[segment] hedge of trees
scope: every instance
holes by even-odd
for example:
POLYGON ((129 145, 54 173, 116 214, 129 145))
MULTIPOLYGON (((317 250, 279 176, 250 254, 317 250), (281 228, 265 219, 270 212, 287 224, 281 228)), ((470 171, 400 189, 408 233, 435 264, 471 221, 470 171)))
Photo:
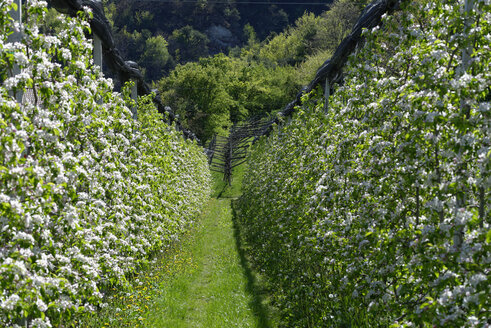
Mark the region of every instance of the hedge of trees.
POLYGON ((490 92, 491 79, 489 41, 491 29, 491 6, 488 1, 474 1, 474 8, 466 13, 463 2, 422 0, 404 2, 401 13, 384 19, 383 28, 365 32, 366 44, 350 61, 343 86, 337 86, 326 110, 321 90, 305 96, 291 123, 278 126, 269 138, 263 138, 255 146, 249 160, 243 188, 244 193, 236 205, 237 220, 255 265, 266 277, 274 293, 274 301, 281 309, 284 327, 416 327, 483 327, 489 325, 491 296, 490 277, 491 129, 490 92))
POLYGON ((92 43, 85 37, 91 33, 86 19, 91 13, 83 13, 77 18, 48 14, 45 1, 28 0, 24 8, 22 41, 13 43, 7 37, 20 27, 9 17, 9 11, 16 6, 9 0, 0 5, 0 192, 0 327, 55 327, 69 323, 73 314, 86 311, 93 311, 104 304, 104 293, 110 288, 124 288, 130 275, 150 261, 153 255, 179 239, 180 234, 191 224, 210 193, 210 176, 205 155, 199 145, 183 139, 174 127, 166 125, 148 97, 135 102, 130 99, 128 88, 121 94, 113 93, 111 80, 105 78, 100 71, 92 66, 92 43), (47 23, 55 21, 59 32, 52 35, 39 32, 47 23), (21 104, 15 100, 19 92, 31 95, 21 104), (132 118, 131 108, 138 108, 138 121, 132 118))

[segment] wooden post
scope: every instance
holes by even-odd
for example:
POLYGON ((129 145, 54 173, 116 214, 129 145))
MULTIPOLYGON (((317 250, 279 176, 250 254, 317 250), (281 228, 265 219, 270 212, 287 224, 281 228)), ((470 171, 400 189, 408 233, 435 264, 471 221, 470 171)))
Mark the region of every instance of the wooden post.
POLYGON ((8 41, 14 43, 12 42, 17 42, 21 41, 22 37, 22 0, 16 0, 17 8, 17 10, 11 9, 9 13, 11 17, 12 17, 14 21, 19 22, 20 27, 20 31, 16 31, 8 37, 8 41))
MULTIPOLYGON (((471 23, 470 19, 474 4, 474 0, 465 0, 465 12, 466 14, 464 22, 464 33, 468 33, 470 31, 471 23)), ((469 66, 470 61, 470 57, 472 50, 472 44, 463 49, 462 54, 462 74, 466 74, 465 73, 469 66)), ((460 249, 463 242, 464 230, 464 225, 460 224, 456 229, 454 233, 453 240, 454 246, 460 249)), ((456 201, 455 216, 457 216, 460 209, 465 207, 465 194, 464 190, 461 190, 461 194, 456 195, 456 201)), ((465 116, 468 120, 470 113, 470 107, 466 104, 465 99, 461 98, 460 103, 461 114, 465 116)), ((457 169, 460 171, 465 171, 465 163, 461 163, 457 169)), ((462 149, 459 150, 460 155, 462 155, 462 149)), ((462 137, 461 135, 458 137, 462 137)))
POLYGON ((211 141, 210 142, 208 149, 208 162, 210 166, 212 164, 215 151, 216 146, 216 142, 217 134, 214 134, 214 135, 211 141))
MULTIPOLYGON (((93 51, 94 61, 94 65, 99 66, 102 71, 103 60, 102 49, 102 42, 101 40, 96 33, 93 33, 93 51)), ((100 0, 95 1, 100 2, 100 0)))
MULTIPOLYGON (((138 100, 138 80, 136 79, 131 79, 131 80, 133 83, 131 89, 131 99, 133 99, 136 103, 138 100)), ((136 104, 132 109, 133 117, 134 121, 138 119, 137 106, 136 104)))
POLYGON ((326 78, 325 85, 325 113, 328 113, 329 107, 330 88, 330 87, 329 83, 328 78, 326 78))
MULTIPOLYGON (((464 23, 464 32, 466 33, 470 31, 471 24, 471 20, 469 18, 474 8, 474 0, 466 0, 465 3, 465 7, 466 17, 464 23)), ((469 65, 471 52, 472 52, 472 46, 470 45, 463 50, 462 55, 462 67, 464 72, 466 71, 469 65)))
MULTIPOLYGON (((8 37, 8 42, 13 43, 17 42, 21 42, 23 34, 22 31, 22 0, 15 0, 17 6, 17 10, 10 10, 9 14, 14 20, 19 23, 20 29, 19 31, 16 31, 8 37)), ((16 102, 22 103, 23 97, 23 90, 11 90, 9 93, 18 101, 16 102)), ((10 75, 12 77, 17 75, 21 73, 20 67, 16 64, 14 64, 10 75)))
POLYGON ((94 61, 94 65, 99 66, 102 71, 103 60, 102 49, 102 43, 101 39, 96 35, 98 34, 93 33, 93 51, 94 61))
MULTIPOLYGON (((93 54, 94 66, 98 66, 101 71, 102 71, 103 67, 103 58, 102 45, 102 41, 98 36, 96 33, 92 33, 93 45, 93 54)), ((102 104, 102 99, 100 98, 96 100, 98 104, 102 104)))
POLYGON ((232 168, 233 149, 232 139, 233 135, 232 135, 230 136, 229 137, 229 145, 227 162, 226 166, 227 174, 227 181, 229 186, 231 186, 232 168))

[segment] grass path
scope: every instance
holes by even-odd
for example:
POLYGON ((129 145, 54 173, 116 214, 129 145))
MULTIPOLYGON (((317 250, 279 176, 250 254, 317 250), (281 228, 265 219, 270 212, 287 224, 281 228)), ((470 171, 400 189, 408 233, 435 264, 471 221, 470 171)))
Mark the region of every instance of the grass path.
POLYGON ((213 198, 202 218, 200 225, 188 246, 195 269, 176 275, 161 285, 162 292, 154 302, 154 310, 144 319, 144 326, 151 327, 205 327, 271 327, 268 311, 254 277, 247 264, 236 238, 237 234, 232 220, 231 199, 219 199, 213 198))
POLYGON ((220 176, 215 176, 214 194, 195 226, 183 236, 180 242, 169 249, 147 267, 130 280, 132 287, 124 290, 112 290, 107 300, 108 305, 96 313, 78 318, 75 327, 91 327, 144 328, 158 327, 165 328, 226 328, 233 327, 248 328, 273 328, 277 326, 277 313, 268 301, 268 293, 258 275, 250 268, 240 241, 239 234, 232 215, 231 202, 240 195, 240 189, 242 174, 240 166, 235 173, 235 181, 230 187, 224 184, 220 176))

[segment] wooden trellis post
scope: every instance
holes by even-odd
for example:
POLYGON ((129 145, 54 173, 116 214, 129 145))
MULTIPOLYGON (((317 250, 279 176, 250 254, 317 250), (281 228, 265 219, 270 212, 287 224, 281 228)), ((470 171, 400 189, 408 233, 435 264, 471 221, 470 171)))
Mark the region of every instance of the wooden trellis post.
POLYGON ((330 87, 328 78, 326 78, 325 85, 325 110, 324 108, 325 113, 327 113, 329 109, 329 103, 330 91, 330 87))
MULTIPOLYGON (((138 80, 136 79, 132 79, 130 80, 134 83, 133 84, 131 88, 131 98, 136 102, 138 99, 138 80)), ((138 119, 137 106, 136 104, 132 109, 133 119, 136 120, 138 119)))
MULTIPOLYGON (((474 0, 466 0, 465 3, 465 11, 467 16, 464 23, 464 31, 469 33, 471 25, 471 20, 469 19, 470 15, 474 8, 474 0)), ((463 71, 464 73, 467 69, 469 65, 470 61, 470 57, 472 50, 472 46, 470 45, 464 49, 462 53, 462 65, 463 71)))
POLYGON ((93 33, 93 49, 94 65, 99 66, 102 71, 103 60, 102 47, 102 43, 101 39, 96 35, 98 34, 93 33))
MULTIPOLYGON (((102 41, 96 33, 92 33, 93 43, 93 51, 94 65, 99 66, 102 71, 103 63, 102 45, 102 41)), ((97 2, 101 2, 101 0, 96 0, 97 2)))
MULTIPOLYGON (((17 10, 11 9, 9 13, 14 20, 14 21, 19 23, 20 30, 15 32, 8 37, 8 42, 13 43, 22 41, 23 32, 22 34, 22 0, 14 0, 17 5, 17 10)), ((16 102, 22 103, 23 97, 23 90, 13 90, 9 93, 18 101, 16 102)), ((16 64, 14 64, 10 75, 13 77, 21 73, 20 67, 16 64)))
MULTIPOLYGON (((102 46, 102 41, 95 32, 92 36, 93 46, 93 54, 94 66, 98 66, 102 72, 103 63, 102 46)), ((102 104, 102 99, 98 98, 97 101, 98 104, 102 104)))
POLYGON ((208 164, 211 165, 215 152, 216 144, 217 134, 214 134, 214 135, 208 147, 208 153, 207 151, 208 159, 208 164))
MULTIPOLYGON (((471 26, 471 21, 470 17, 473 10, 474 4, 474 0, 465 0, 465 10, 466 16, 464 22, 464 33, 469 33, 471 26)), ((472 49, 472 45, 469 45, 463 49, 462 54, 462 74, 465 74, 469 66, 472 49)), ((463 242, 464 228, 464 224, 460 224, 457 228, 454 233, 453 241, 456 248, 460 248, 463 242)), ((465 207, 465 193, 463 189, 460 194, 456 195, 456 201, 455 216, 457 216, 460 209, 465 207)), ((468 103, 467 105, 465 99, 461 98, 460 103, 461 114, 465 116, 468 119, 470 115, 470 109, 468 103)), ((462 163, 458 169, 464 171, 465 169, 465 163, 462 163)), ((462 155, 462 149, 458 152, 462 155)))

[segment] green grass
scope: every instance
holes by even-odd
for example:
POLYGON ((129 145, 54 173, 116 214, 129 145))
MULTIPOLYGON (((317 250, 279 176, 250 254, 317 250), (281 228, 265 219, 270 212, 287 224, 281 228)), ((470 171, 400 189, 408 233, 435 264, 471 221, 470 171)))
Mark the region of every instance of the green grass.
POLYGON ((133 287, 127 291, 116 291, 109 297, 109 306, 90 317, 84 318, 80 325, 84 327, 167 327, 171 328, 188 327, 196 328, 229 327, 245 327, 268 328, 277 326, 277 313, 268 302, 267 292, 263 285, 249 265, 240 241, 239 233, 232 217, 231 201, 240 195, 243 168, 239 167, 235 171, 232 186, 228 186, 218 174, 214 176, 215 182, 215 192, 208 205, 194 228, 183 238, 181 243, 168 251, 150 267, 143 271, 132 281, 133 287))
POLYGON ((231 218, 230 199, 211 199, 209 211, 204 217, 201 228, 191 249, 191 253, 196 262, 197 269, 189 274, 181 274, 166 282, 162 289, 162 295, 156 300, 157 308, 161 310, 152 312, 145 321, 148 327, 271 327, 260 299, 251 293, 247 275, 244 271, 235 241, 233 224, 231 218))
POLYGON ((238 198, 241 194, 241 190, 242 182, 244 171, 244 165, 240 165, 234 169, 232 177, 232 184, 230 187, 223 179, 223 174, 215 172, 212 172, 213 181, 214 181, 212 197, 217 198, 238 198))

